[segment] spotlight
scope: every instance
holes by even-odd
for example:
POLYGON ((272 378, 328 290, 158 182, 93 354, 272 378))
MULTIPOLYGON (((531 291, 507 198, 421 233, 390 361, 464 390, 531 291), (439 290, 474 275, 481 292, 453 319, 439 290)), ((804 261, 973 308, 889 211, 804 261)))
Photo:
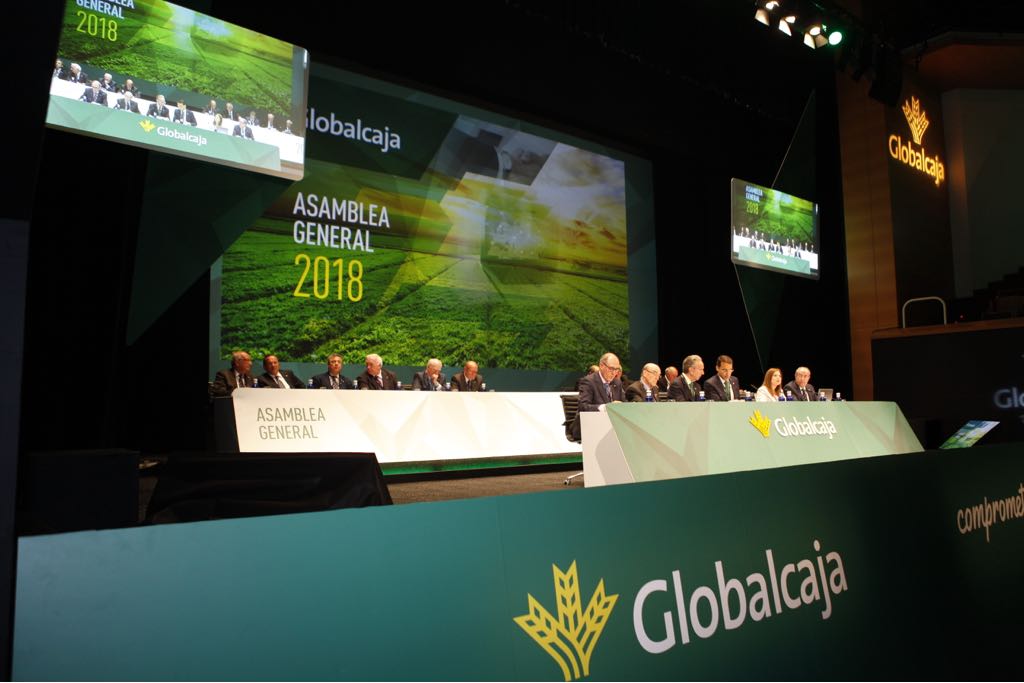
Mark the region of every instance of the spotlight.
POLYGON ((767 26, 771 26, 771 20, 770 13, 778 7, 780 3, 775 0, 767 0, 766 2, 762 0, 763 1, 757 3, 757 8, 755 14, 755 20, 767 26))
POLYGON ((778 26, 778 29, 785 34, 792 37, 792 32, 791 25, 795 23, 796 19, 795 15, 789 15, 780 19, 778 26))
POLYGON ((822 47, 828 43, 824 33, 826 29, 825 25, 819 22, 815 22, 808 26, 804 34, 803 43, 812 49, 816 49, 822 47))
POLYGON ((832 30, 828 36, 828 43, 833 46, 839 45, 843 39, 843 33, 839 30, 832 30))

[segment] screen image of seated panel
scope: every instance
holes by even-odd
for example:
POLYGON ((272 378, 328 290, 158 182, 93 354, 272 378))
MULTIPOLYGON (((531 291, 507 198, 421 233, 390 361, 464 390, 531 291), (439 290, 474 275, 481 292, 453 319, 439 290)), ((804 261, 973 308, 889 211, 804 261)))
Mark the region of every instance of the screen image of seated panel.
POLYGON ((745 181, 733 178, 731 182, 731 214, 732 220, 731 257, 732 263, 815 279, 819 278, 819 206, 814 202, 745 181))
POLYGON ((52 77, 46 123, 54 128, 295 180, 303 178, 305 157, 305 116, 309 58, 303 48, 161 0, 127 0, 117 3, 67 1, 52 77))

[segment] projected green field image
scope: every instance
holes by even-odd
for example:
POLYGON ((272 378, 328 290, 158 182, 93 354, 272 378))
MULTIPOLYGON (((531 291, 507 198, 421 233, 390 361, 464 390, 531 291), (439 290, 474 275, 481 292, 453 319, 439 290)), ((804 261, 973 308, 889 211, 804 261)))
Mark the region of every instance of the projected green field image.
POLYGON ((293 45, 161 0, 134 0, 134 8, 110 5, 124 16, 99 15, 68 1, 58 53, 64 59, 89 65, 86 71, 91 78, 99 78, 98 69, 116 74, 120 83, 126 78, 168 86, 222 100, 230 100, 252 108, 289 112, 293 106, 293 45))
POLYGON ((816 219, 815 206, 813 202, 771 189, 740 181, 733 181, 733 214, 734 228, 756 230, 779 241, 790 239, 799 242, 815 243, 816 234, 816 219))
POLYGON ((629 349, 629 332, 624 172, 621 162, 560 143, 547 150, 526 184, 469 172, 455 176, 430 170, 417 181, 323 162, 308 162, 306 179, 287 192, 223 256, 221 355, 242 347, 258 356, 273 352, 290 361, 321 362, 332 351, 354 358, 376 351, 388 364, 417 366, 433 355, 456 363, 471 357, 487 368, 574 370, 609 349, 629 349), (311 196, 357 202, 365 211, 386 209, 387 225, 361 226, 322 216, 310 217, 311 196), (309 244, 308 224, 350 229, 348 248, 309 244))

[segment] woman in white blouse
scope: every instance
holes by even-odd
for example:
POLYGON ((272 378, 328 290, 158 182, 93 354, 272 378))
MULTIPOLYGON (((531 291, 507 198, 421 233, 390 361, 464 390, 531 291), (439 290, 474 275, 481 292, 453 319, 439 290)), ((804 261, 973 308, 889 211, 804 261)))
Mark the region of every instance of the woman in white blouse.
POLYGON ((769 368, 764 378, 763 384, 758 388, 755 398, 756 402, 767 402, 778 401, 782 391, 781 387, 782 383, 782 379, 781 370, 777 368, 769 368))

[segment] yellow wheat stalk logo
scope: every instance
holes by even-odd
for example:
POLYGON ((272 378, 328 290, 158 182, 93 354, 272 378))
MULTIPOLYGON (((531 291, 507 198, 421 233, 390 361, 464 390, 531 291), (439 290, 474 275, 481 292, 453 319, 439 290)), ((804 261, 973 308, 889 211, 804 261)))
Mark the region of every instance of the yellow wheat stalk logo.
POLYGON ((151 132, 156 126, 151 122, 147 119, 142 120, 138 123, 143 129, 147 133, 151 132))
POLYGON ((585 611, 581 610, 580 593, 576 562, 574 560, 567 572, 562 572, 556 565, 552 565, 558 617, 557 621, 531 594, 527 594, 529 613, 514 618, 515 622, 546 652, 554 659, 561 669, 565 682, 589 675, 589 665, 591 656, 619 595, 605 595, 604 581, 600 580, 585 611))
POLYGON ((902 109, 912 134, 913 139, 916 144, 921 145, 925 131, 930 124, 925 113, 920 110, 920 103, 918 99, 912 96, 910 102, 905 101, 904 105, 902 109))
POLYGON ((762 415, 759 410, 755 410, 753 416, 749 418, 749 422, 761 433, 764 438, 768 438, 770 434, 770 429, 771 423, 770 419, 762 415))

